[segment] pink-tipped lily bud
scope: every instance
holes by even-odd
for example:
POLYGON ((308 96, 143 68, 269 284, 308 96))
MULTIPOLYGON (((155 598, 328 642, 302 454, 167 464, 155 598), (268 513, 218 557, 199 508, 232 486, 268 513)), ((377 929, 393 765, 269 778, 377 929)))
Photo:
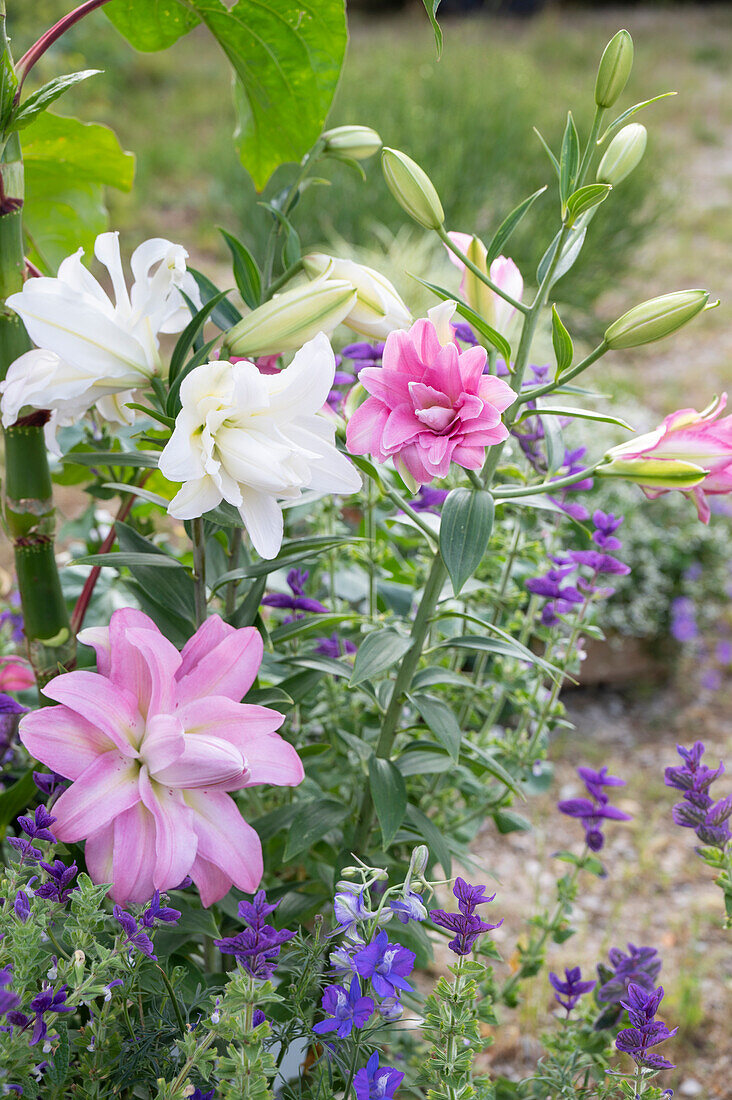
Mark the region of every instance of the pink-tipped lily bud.
POLYGON ((222 350, 222 358, 239 357, 255 358, 279 352, 296 351, 320 332, 330 335, 349 313, 356 302, 356 292, 350 281, 326 279, 285 291, 252 311, 227 333, 222 350))
POLYGON ((728 397, 724 394, 701 413, 692 408, 679 410, 667 417, 657 429, 612 449, 608 454, 609 463, 598 468, 597 475, 624 478, 638 483, 650 499, 674 489, 690 493, 695 502, 700 519, 706 524, 710 517, 709 496, 732 493, 732 416, 721 417, 728 397))
POLYGON ((649 300, 634 307, 609 326, 605 333, 605 342, 610 349, 617 350, 637 347, 660 339, 671 334, 679 329, 704 309, 709 299, 709 292, 700 288, 671 293, 649 300))
POLYGON ((612 107, 623 91, 631 72, 634 58, 634 49, 631 34, 623 29, 616 33, 605 48, 600 63, 596 80, 595 93, 595 101, 598 107, 605 108, 612 107))
POLYGON ((347 125, 331 129, 323 133, 322 138, 325 144, 325 150, 327 154, 359 160, 364 160, 379 152, 382 146, 382 142, 378 133, 370 127, 355 125, 347 125))
POLYGON ((405 304, 390 281, 374 269, 351 260, 337 259, 322 253, 312 253, 304 257, 303 264, 306 274, 312 279, 325 278, 349 282, 356 292, 356 301, 348 314, 343 318, 343 323, 360 334, 383 340, 394 330, 407 327, 411 324, 412 318, 405 304))
POLYGON ((384 147, 382 154, 382 169, 387 185, 394 196, 409 216, 427 229, 437 230, 443 225, 445 216, 437 191, 424 170, 413 160, 401 151, 384 147))
MULTIPOLYGON (((460 291, 467 304, 500 333, 505 334, 516 311, 513 307, 492 290, 469 269, 449 248, 448 256, 451 261, 462 273, 460 291)), ((495 258, 488 269, 486 247, 478 237, 450 230, 448 236, 476 267, 490 277, 492 281, 504 291, 520 301, 523 293, 523 280, 515 261, 501 255, 495 258)))
POLYGON ((600 162, 597 173, 597 181, 609 184, 614 187, 627 177, 639 164, 644 154, 647 141, 647 130, 642 124, 632 124, 621 129, 609 146, 600 162))

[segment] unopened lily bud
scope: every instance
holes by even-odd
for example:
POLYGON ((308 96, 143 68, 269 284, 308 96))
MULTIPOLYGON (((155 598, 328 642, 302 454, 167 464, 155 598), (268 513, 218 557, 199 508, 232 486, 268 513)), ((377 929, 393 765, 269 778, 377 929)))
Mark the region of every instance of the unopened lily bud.
POLYGON ((600 61, 595 88, 595 101, 598 106, 604 108, 612 107, 624 89, 631 72, 634 56, 633 42, 630 33, 624 29, 617 32, 607 45, 600 61))
POLYGON ((322 137, 325 144, 325 152, 332 155, 343 156, 358 160, 367 159, 379 151, 383 145, 378 133, 370 127, 355 125, 346 125, 329 130, 323 133, 322 137))
POLYGON ((418 164, 401 151, 385 147, 382 152, 382 169, 387 185, 398 202, 413 219, 426 228, 436 230, 444 224, 445 215, 437 191, 428 176, 418 164))
POLYGON ((707 475, 707 471, 698 465, 684 460, 668 458, 647 458, 643 457, 633 458, 611 457, 611 461, 596 468, 595 474, 602 477, 610 477, 623 479, 653 490, 677 489, 682 491, 692 489, 701 483, 707 475))
POLYGON ((705 308, 709 295, 707 290, 693 289, 669 294, 649 300, 634 307, 609 326, 605 333, 605 342, 610 349, 617 350, 635 347, 658 340, 676 331, 705 308))
POLYGON ((394 330, 409 327, 412 319, 408 309, 390 281, 376 270, 351 260, 337 259, 322 253, 312 253, 304 256, 303 263, 306 274, 312 279, 324 276, 331 280, 341 280, 349 282, 355 290, 357 297, 354 306, 344 319, 344 323, 358 333, 378 339, 384 339, 394 330))
POLYGON ((647 130, 642 124, 631 124, 620 130, 607 149, 599 165, 597 173, 597 181, 610 184, 614 187, 628 176, 639 164, 644 154, 647 141, 647 130))
POLYGON ((222 357, 257 357, 278 352, 296 351, 322 331, 329 335, 351 310, 356 300, 356 292, 351 284, 342 280, 324 280, 283 292, 252 311, 227 333, 222 349, 222 357))

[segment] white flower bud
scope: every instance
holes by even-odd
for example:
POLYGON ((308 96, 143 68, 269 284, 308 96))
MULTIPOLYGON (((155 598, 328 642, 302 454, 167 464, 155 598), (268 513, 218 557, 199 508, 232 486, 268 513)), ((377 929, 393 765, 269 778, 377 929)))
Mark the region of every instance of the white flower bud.
POLYGON ((224 341, 222 356, 248 357, 253 358, 274 353, 298 350, 320 332, 330 335, 351 310, 356 301, 356 291, 351 284, 342 280, 324 280, 282 292, 255 309, 230 330, 224 341))
POLYGON ((647 130, 642 124, 631 124, 620 130, 608 147, 599 165, 597 173, 597 181, 607 183, 614 187, 629 175, 639 164, 644 154, 647 141, 647 130))
POLYGON ((367 159, 379 151, 383 145, 378 133, 370 127, 355 125, 346 125, 329 130, 323 133, 322 137, 325 143, 325 152, 331 155, 342 156, 358 160, 367 159))
POLYGON ((357 293, 356 301, 351 309, 342 322, 358 333, 374 338, 383 339, 393 330, 409 327, 412 319, 408 309, 390 281, 374 269, 350 260, 337 259, 322 253, 311 253, 303 258, 303 265, 308 278, 315 279, 325 276, 329 280, 340 280, 349 282, 357 293))
POLYGON ((624 89, 631 72, 634 56, 633 42, 630 33, 624 29, 617 32, 608 44, 601 58, 596 81, 595 100, 597 106, 604 108, 612 107, 624 89))

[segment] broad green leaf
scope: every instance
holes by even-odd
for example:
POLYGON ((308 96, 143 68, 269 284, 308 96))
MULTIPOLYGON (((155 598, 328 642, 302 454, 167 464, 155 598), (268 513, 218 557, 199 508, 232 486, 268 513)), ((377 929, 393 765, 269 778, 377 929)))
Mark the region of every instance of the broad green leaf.
POLYGON ((492 816, 496 825, 498 832, 503 835, 517 831, 531 831, 532 827, 531 823, 523 816, 509 809, 501 809, 493 812, 492 816))
POLYGON ((131 189, 134 172, 134 157, 123 151, 113 131, 104 125, 83 123, 74 118, 58 116, 45 112, 35 119, 23 144, 26 187, 24 223, 33 245, 33 252, 48 269, 55 269, 60 260, 81 246, 91 252, 96 236, 107 228, 108 219, 103 199, 103 186, 109 186, 126 191, 131 189))
POLYGON ((261 273, 255 260, 245 245, 224 229, 218 228, 232 256, 234 278, 238 289, 245 303, 253 310, 261 303, 261 273))
POLYGON ((441 57, 443 45, 443 36, 441 28, 437 20, 437 11, 441 0, 422 0, 433 29, 438 60, 441 57))
POLYGON ((446 289, 422 279, 412 274, 413 278, 429 289, 443 300, 451 300, 456 302, 457 312, 475 328, 501 355, 507 363, 511 361, 511 347, 507 340, 491 326, 470 307, 452 292, 446 289))
POLYGON ((21 130, 28 126, 36 116, 46 109, 69 88, 82 81, 99 74, 101 70, 90 69, 62 76, 54 79, 39 89, 25 100, 14 114, 9 127, 10 130, 21 130))
POLYGON ((611 184, 593 183, 582 187, 569 196, 566 203, 566 224, 573 225, 579 216, 604 202, 612 189, 611 184))
POLYGON ((552 340, 557 366, 557 378, 572 365, 573 355, 573 342, 569 333, 560 318, 555 305, 552 304, 552 340))
POLYGON ((482 560, 487 548, 493 527, 494 511, 493 498, 489 492, 457 487, 450 492, 443 505, 440 528, 440 551, 452 582, 454 594, 458 595, 466 581, 471 577, 482 560))
POLYGON ((229 291, 221 291, 205 303, 200 310, 193 315, 191 320, 180 335, 173 350, 170 361, 169 374, 169 383, 172 387, 185 362, 187 354, 202 332, 207 321, 217 306, 224 298, 229 291))
POLYGON ((579 139, 571 111, 569 111, 563 137, 560 161, 560 197, 564 207, 574 188, 580 161, 580 148, 579 139))
POLYGON ((166 49, 200 23, 200 16, 192 9, 193 5, 183 4, 176 0, 113 0, 104 7, 105 13, 119 32, 139 51, 148 52, 166 49))
POLYGON ((488 266, 502 253, 503 248, 518 225, 533 204, 535 200, 547 190, 547 185, 539 189, 513 209, 500 225, 488 246, 486 262, 488 266))
POLYGON ((159 602, 189 623, 193 623, 195 616, 194 583, 186 570, 181 569, 154 570, 153 558, 161 558, 168 561, 176 561, 128 524, 117 521, 115 527, 120 550, 126 552, 136 552, 143 555, 144 561, 128 566, 133 575, 143 588, 151 593, 153 599, 159 602))
POLYGON ((19 779, 0 793, 0 836, 4 835, 5 827, 16 817, 25 811, 36 793, 36 787, 33 778, 33 770, 32 768, 19 779))
POLYGON ((353 687, 386 671, 399 661, 411 646, 411 639, 387 628, 368 634, 358 648, 349 685, 353 687))
MULTIPOLYGON (((567 236, 547 289, 551 288, 561 277, 569 271, 579 257, 586 235, 587 227, 578 222, 570 230, 567 236)), ((537 281, 541 284, 546 276, 552 263, 563 231, 559 231, 542 257, 537 270, 537 281)))
POLYGON ((342 802, 317 799, 301 804, 294 817, 288 833, 284 856, 285 862, 310 848, 321 840, 341 823, 349 813, 349 807, 342 802))
POLYGON ((410 698, 433 734, 448 751, 454 762, 459 759, 462 734, 460 726, 454 713, 444 701, 428 694, 420 693, 410 694, 410 698))
POLYGON ((344 58, 347 36, 344 0, 240 0, 230 10, 219 0, 191 0, 192 5, 221 45, 236 73, 234 96, 237 115, 236 143, 242 163, 253 179, 257 190, 261 190, 280 163, 299 162, 319 137, 334 96, 344 58))
POLYGON ((239 604, 230 623, 237 628, 252 626, 255 622, 266 586, 267 581, 266 577, 260 577, 253 582, 244 598, 239 604))
POLYGON ((454 767, 454 759, 439 746, 427 741, 418 741, 411 744, 408 749, 398 757, 396 764, 403 776, 442 773, 454 767))
MULTIPOLYGON (((223 331, 227 331, 242 319, 242 314, 231 302, 224 298, 219 301, 211 316, 211 321, 223 331)), ((219 293, 218 289, 206 275, 192 267, 188 267, 188 271, 192 274, 198 286, 204 304, 219 293)))
POLYGON ((388 849, 404 819, 407 805, 406 786, 402 775, 397 767, 391 761, 372 756, 369 761, 369 779, 372 798, 381 829, 384 850, 388 849))

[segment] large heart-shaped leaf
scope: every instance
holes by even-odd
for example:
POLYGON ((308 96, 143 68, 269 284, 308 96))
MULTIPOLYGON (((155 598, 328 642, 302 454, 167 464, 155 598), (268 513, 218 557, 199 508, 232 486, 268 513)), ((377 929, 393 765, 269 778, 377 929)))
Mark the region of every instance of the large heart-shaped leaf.
POLYGON ((242 162, 260 191, 280 163, 299 162, 319 136, 337 86, 347 41, 345 0, 239 0, 231 6, 219 0, 113 0, 104 9, 117 28, 139 49, 153 50, 167 47, 201 21, 217 40, 236 73, 234 95, 237 118, 235 138, 242 162))
POLYGON ((83 123, 79 119, 44 113, 36 117, 24 136, 25 189, 24 223, 32 245, 32 250, 48 269, 55 269, 61 259, 81 246, 90 251, 97 234, 107 229, 107 212, 104 204, 103 187, 108 186, 127 191, 131 189, 134 175, 134 157, 122 149, 114 132, 104 125, 83 123))

